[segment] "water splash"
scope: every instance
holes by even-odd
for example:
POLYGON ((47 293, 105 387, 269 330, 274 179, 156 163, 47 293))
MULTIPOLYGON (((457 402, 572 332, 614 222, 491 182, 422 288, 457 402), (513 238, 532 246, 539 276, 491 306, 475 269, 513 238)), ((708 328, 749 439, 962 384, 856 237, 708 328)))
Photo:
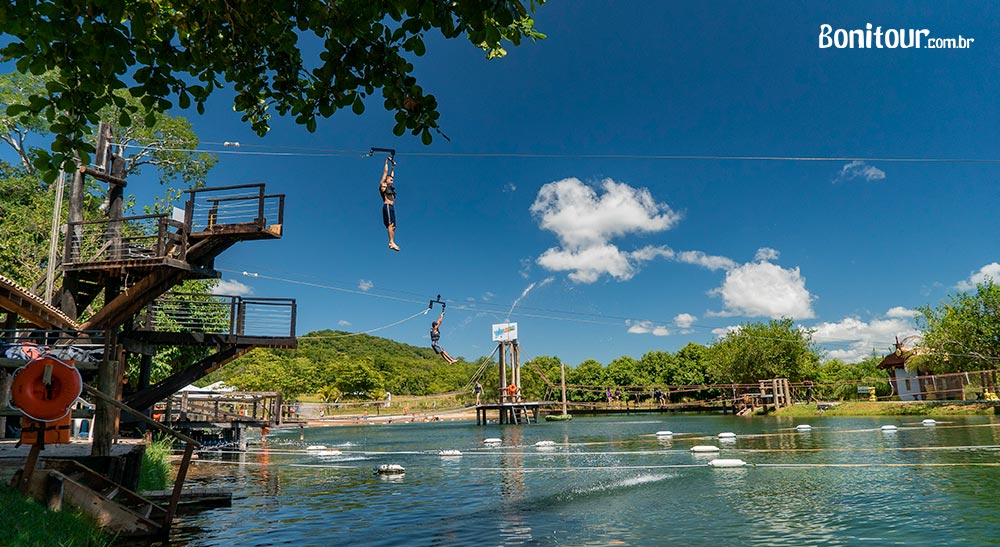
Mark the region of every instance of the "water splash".
POLYGON ((554 280, 554 276, 551 276, 539 282, 532 282, 525 288, 517 299, 513 303, 504 321, 508 322, 513 311, 518 304, 523 299, 535 288, 540 288, 548 284, 554 280))

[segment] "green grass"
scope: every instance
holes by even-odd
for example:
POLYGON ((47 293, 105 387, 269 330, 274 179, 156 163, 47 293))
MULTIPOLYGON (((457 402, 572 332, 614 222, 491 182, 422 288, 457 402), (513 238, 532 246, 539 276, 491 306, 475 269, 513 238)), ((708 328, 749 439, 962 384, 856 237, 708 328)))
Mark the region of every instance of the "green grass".
POLYGON ((800 417, 827 416, 912 416, 987 415, 994 414, 994 405, 982 403, 963 403, 959 401, 903 402, 883 402, 849 401, 840 403, 824 411, 819 411, 816 404, 798 404, 784 408, 775 414, 779 416, 800 417))
POLYGON ((0 484, 0 527, 3 537, 0 543, 10 547, 111 547, 114 538, 102 532, 81 514, 69 511, 55 512, 48 511, 45 507, 5 484, 0 484))
POLYGON ((168 487, 172 479, 172 466, 169 460, 172 447, 172 440, 168 438, 162 438, 147 445, 143 457, 138 487, 139 493, 152 490, 161 490, 168 487))

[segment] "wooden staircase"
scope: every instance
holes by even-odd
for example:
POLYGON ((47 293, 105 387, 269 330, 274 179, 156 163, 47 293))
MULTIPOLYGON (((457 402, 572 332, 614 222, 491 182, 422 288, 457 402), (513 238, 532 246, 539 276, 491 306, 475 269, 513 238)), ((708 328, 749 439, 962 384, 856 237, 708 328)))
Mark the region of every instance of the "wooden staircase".
POLYGON ((36 470, 31 479, 27 493, 36 499, 45 500, 51 510, 62 510, 64 505, 68 505, 92 518, 104 529, 124 537, 135 536, 149 537, 160 536, 168 527, 167 519, 168 515, 167 509, 116 483, 76 461, 64 459, 44 459, 44 468, 36 470))

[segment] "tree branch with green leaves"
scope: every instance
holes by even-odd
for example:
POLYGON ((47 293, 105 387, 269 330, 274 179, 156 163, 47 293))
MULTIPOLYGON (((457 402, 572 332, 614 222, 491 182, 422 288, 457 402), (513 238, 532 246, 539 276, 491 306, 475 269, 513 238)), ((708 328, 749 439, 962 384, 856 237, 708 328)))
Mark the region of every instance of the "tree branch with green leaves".
POLYGON ((0 59, 15 62, 19 73, 38 75, 55 73, 42 92, 32 93, 23 102, 7 105, 7 116, 44 117, 53 136, 50 151, 42 151, 33 163, 51 180, 60 167, 86 161, 95 149, 87 138, 102 109, 116 106, 118 127, 133 126, 137 115, 148 127, 156 116, 176 106, 203 111, 211 93, 230 84, 235 93, 234 107, 260 136, 268 133, 270 112, 292 117, 311 132, 317 128, 317 117, 329 117, 345 107, 362 115, 367 98, 380 90, 384 108, 395 113, 394 135, 418 134, 424 144, 431 144, 434 133, 441 134, 437 100, 417 83, 409 57, 426 54, 425 33, 435 30, 448 39, 464 36, 491 59, 506 55, 505 44, 519 45, 522 39, 538 40, 546 37, 534 28, 533 13, 545 0, 303 0, 295 3, 266 0, 117 0, 85 3, 68 0, 27 0, 0 4, 0 21, 4 21, 0 59), (120 92, 127 90, 141 104, 131 105, 120 92), (306 53, 315 49, 319 54, 307 58, 306 53))

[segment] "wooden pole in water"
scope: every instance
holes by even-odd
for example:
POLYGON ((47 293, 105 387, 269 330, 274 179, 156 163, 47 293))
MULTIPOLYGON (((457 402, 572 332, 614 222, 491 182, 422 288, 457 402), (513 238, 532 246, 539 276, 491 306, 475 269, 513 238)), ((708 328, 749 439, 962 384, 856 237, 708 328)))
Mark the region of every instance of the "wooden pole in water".
POLYGON ((561 385, 562 413, 564 416, 567 415, 567 401, 566 394, 565 371, 565 367, 564 363, 561 363, 561 385))
POLYGON ((505 342, 500 342, 500 348, 499 353, 500 357, 499 362, 499 398, 498 400, 501 404, 505 402, 507 381, 506 366, 506 354, 507 350, 505 342))

